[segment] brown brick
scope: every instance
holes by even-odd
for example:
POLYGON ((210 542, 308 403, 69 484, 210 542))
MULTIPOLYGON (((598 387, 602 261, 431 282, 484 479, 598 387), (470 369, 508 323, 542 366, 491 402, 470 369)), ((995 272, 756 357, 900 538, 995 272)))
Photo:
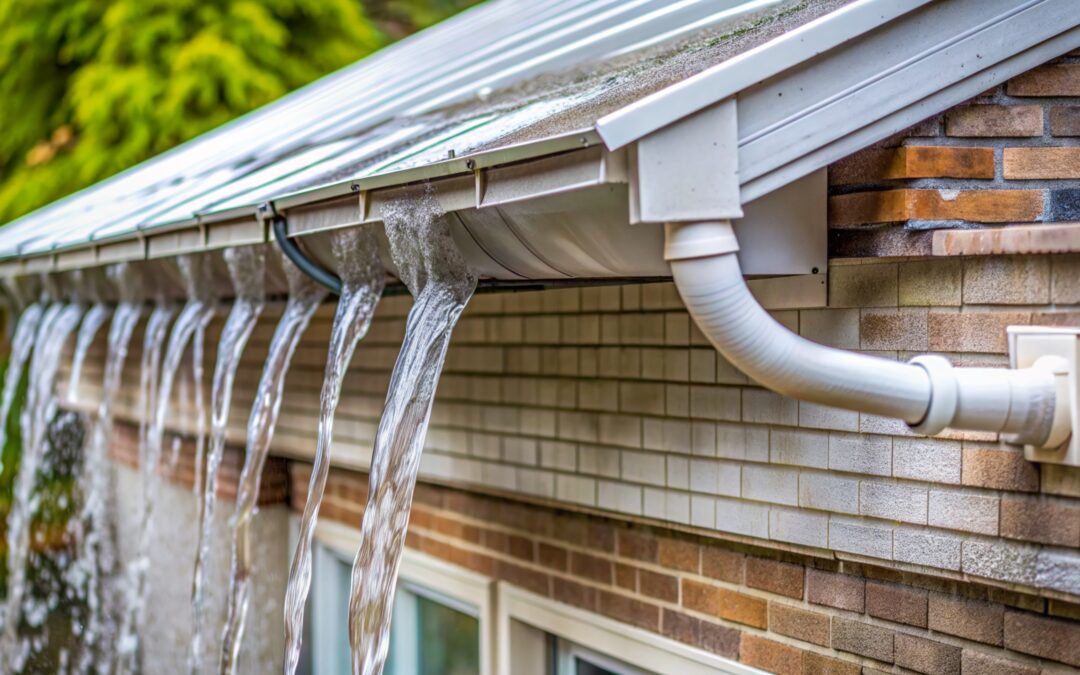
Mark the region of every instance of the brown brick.
POLYGON ((611 561, 594 556, 577 552, 571 552, 570 563, 570 570, 572 574, 603 584, 611 584, 613 579, 613 571, 611 561))
POLYGON ((1073 547, 1080 546, 1080 508, 1063 502, 1044 498, 1040 499, 1013 497, 1004 497, 1001 503, 1000 520, 1000 534, 1004 537, 1047 544, 1073 547))
POLYGON ((552 582, 554 599, 558 601, 591 611, 597 611, 597 589, 560 577, 554 577, 552 582))
POLYGON ((701 647, 710 652, 733 659, 738 657, 741 632, 737 629, 705 621, 701 621, 701 647))
POLYGON ((1030 313, 1020 312, 964 312, 960 313, 931 311, 928 315, 928 342, 930 351, 945 352, 996 353, 1003 354, 1007 352, 1006 327, 1010 325, 1026 325, 1030 323, 1030 313))
POLYGON ((860 314, 860 348, 866 350, 889 350, 926 351, 928 344, 928 333, 927 328, 928 312, 922 308, 904 308, 898 309, 885 308, 881 309, 863 309, 860 314))
POLYGON ((1003 606, 937 593, 931 593, 929 599, 929 617, 928 626, 931 630, 975 641, 998 646, 1002 645, 1003 606))
POLYGON ((866 587, 866 610, 870 616, 924 628, 927 627, 928 595, 926 590, 915 588, 908 586, 870 581, 866 587))
POLYGON ((862 578, 819 570, 809 569, 807 573, 807 600, 812 603, 862 613, 864 610, 865 582, 862 578))
POLYGON ((1042 669, 1034 667, 1009 659, 984 653, 970 649, 964 649, 962 653, 961 666, 962 675, 1039 675, 1042 669))
POLYGON ((600 612, 614 619, 655 632, 659 632, 660 614, 660 607, 624 595, 603 591, 597 591, 598 597, 598 607, 600 612))
POLYGON ((678 599, 678 579, 674 576, 641 569, 639 573, 639 589, 642 594, 667 602, 676 603, 678 599))
POLYGON ((750 666, 756 667, 780 675, 801 675, 803 652, 799 649, 764 638, 747 634, 742 635, 739 655, 742 662, 750 666))
POLYGON ((825 647, 830 645, 830 619, 828 615, 818 612, 798 608, 774 602, 769 602, 769 631, 825 647))
POLYGON ((661 625, 661 633, 668 637, 684 643, 696 646, 700 644, 701 638, 701 620, 680 612, 664 608, 662 612, 661 625))
POLYGON ((549 594, 549 578, 547 574, 505 561, 497 561, 495 568, 495 575, 499 578, 538 594, 546 596, 549 594))
POLYGON ((918 146, 867 149, 829 167, 829 182, 833 185, 870 183, 885 180, 895 180, 919 178, 993 178, 995 174, 995 161, 993 148, 918 146))
POLYGON ((1055 136, 1080 136, 1080 106, 1055 106, 1050 109, 1050 121, 1051 133, 1055 136))
POLYGON ((1005 613, 1004 626, 1004 646, 1008 649, 1080 667, 1080 624, 1075 622, 1051 618, 1030 613, 1011 610, 1005 613))
POLYGON ((913 220, 937 221, 951 220, 992 223, 999 222, 1036 222, 1043 214, 1043 192, 1039 190, 1005 190, 993 189, 952 191, 925 189, 901 189, 875 192, 865 192, 834 196, 829 198, 829 224, 835 226, 898 222, 913 220))
POLYGON ((637 568, 620 563, 615 563, 614 567, 615 579, 615 584, 622 588, 633 591, 637 591, 637 568))
POLYGON ((807 651, 803 657, 803 675, 859 675, 861 667, 857 664, 807 651))
POLYGON ((804 566, 756 557, 747 557, 745 567, 746 586, 797 599, 802 599, 804 586, 804 566))
POLYGON ((835 649, 860 655, 887 663, 892 663, 894 656, 894 632, 882 627, 834 616, 832 620, 832 645, 835 649))
POLYGON ((541 565, 559 571, 566 571, 568 562, 568 553, 566 549, 545 543, 538 543, 538 560, 541 565))
MULTIPOLYGON (((530 562, 534 560, 535 553, 533 540, 519 535, 510 535, 508 538, 508 553, 512 556, 519 559, 530 562)), ((468 527, 464 528, 467 532, 468 527)))
POLYGON ((693 580, 682 579, 682 605, 690 609, 732 621, 764 629, 767 625, 767 602, 759 598, 701 583, 693 580))
POLYGON ((1038 490, 1039 476, 1038 465, 1027 461, 1021 452, 1006 450, 1001 450, 991 447, 964 447, 962 458, 962 484, 1003 490, 1026 491, 1032 492, 1038 490))
POLYGON ((899 666, 930 675, 958 675, 961 671, 961 649, 955 646, 932 640, 903 633, 897 633, 895 637, 895 663, 899 666))
POLYGON ((740 553, 717 547, 704 547, 702 551, 702 573, 707 576, 735 584, 742 584, 744 580, 745 555, 740 553))
POLYGON ((684 540, 664 537, 658 540, 658 561, 663 566, 683 571, 696 572, 700 571, 700 554, 701 548, 698 544, 684 540))
POLYGON ((954 108, 946 114, 946 133, 951 136, 966 137, 1022 137, 1041 136, 1043 132, 1043 111, 1040 105, 1012 105, 978 104, 954 108))
POLYGON ((646 562, 656 562, 658 558, 658 544, 656 539, 652 534, 623 529, 617 532, 617 547, 618 555, 646 562))
POLYGON ((1012 96, 1080 96, 1080 64, 1052 64, 1038 67, 1020 75, 1009 81, 1006 85, 1006 92, 1012 96))
POLYGON ((1056 147, 1042 148, 1032 147, 1030 148, 1005 148, 1003 152, 1003 174, 1005 179, 1072 179, 1080 177, 1080 148, 1070 147, 1056 147))

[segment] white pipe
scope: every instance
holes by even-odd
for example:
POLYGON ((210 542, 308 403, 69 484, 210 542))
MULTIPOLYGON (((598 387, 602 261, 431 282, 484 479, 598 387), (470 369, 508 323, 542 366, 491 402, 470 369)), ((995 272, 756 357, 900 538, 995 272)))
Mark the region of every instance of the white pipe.
POLYGON ((738 245, 729 221, 668 224, 665 256, 669 260, 676 285, 691 316, 717 350, 735 366, 766 387, 790 397, 851 410, 902 419, 920 433, 932 435, 947 427, 1014 434, 1013 442, 1041 445, 1051 435, 1056 397, 1054 374, 1042 366, 1024 369, 955 368, 941 356, 921 356, 904 363, 823 346, 796 335, 772 318, 752 296, 743 278, 736 255, 738 245))

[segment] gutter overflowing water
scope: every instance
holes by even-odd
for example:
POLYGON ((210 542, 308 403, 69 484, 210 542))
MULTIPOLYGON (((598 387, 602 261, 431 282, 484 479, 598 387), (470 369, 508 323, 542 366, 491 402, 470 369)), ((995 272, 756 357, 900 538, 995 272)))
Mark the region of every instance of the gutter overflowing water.
POLYGON ((211 396, 212 421, 209 454, 206 461, 204 480, 197 484, 202 496, 198 516, 198 540, 192 586, 192 633, 190 670, 194 673, 203 672, 202 635, 203 598, 216 498, 218 471, 224 454, 227 428, 236 372, 246 345, 265 306, 265 249, 260 246, 226 249, 225 254, 235 292, 235 301, 226 321, 218 347, 211 396))
POLYGON ((334 415, 340 398, 343 379, 357 343, 366 334, 383 289, 385 272, 379 258, 375 235, 371 227, 362 226, 332 233, 333 252, 343 284, 332 329, 321 396, 317 446, 295 554, 291 565, 285 603, 285 674, 290 675, 295 672, 299 662, 304 620, 304 609, 310 585, 312 570, 312 543, 315 526, 329 471, 334 415))
POLYGON ((232 525, 232 556, 226 622, 222 637, 220 673, 236 673, 250 602, 253 563, 251 548, 251 524, 258 501, 261 477, 280 411, 286 375, 299 342, 319 305, 327 294, 326 290, 314 282, 283 256, 282 262, 288 282, 289 294, 285 308, 273 335, 247 425, 247 445, 232 525))
POLYGON ((391 254, 402 280, 416 299, 406 321, 406 334, 392 373, 387 398, 376 435, 370 471, 368 502, 363 514, 360 543, 353 567, 349 615, 349 628, 353 673, 380 674, 386 661, 395 585, 418 471, 436 388, 454 326, 476 287, 477 277, 471 272, 451 238, 446 220, 434 197, 429 194, 420 200, 390 204, 384 213, 391 254))

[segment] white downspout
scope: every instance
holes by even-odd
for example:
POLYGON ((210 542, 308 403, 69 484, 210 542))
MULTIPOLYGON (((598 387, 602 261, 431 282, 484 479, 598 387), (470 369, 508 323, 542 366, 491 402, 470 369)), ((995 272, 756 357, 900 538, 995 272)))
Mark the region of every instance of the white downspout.
POLYGON ((738 244, 729 221, 667 224, 665 256, 671 265, 674 281, 691 316, 718 351, 744 373, 770 389, 798 399, 856 411, 902 419, 920 434, 933 435, 947 428, 996 432, 1011 435, 1010 441, 1040 446, 1066 439, 1070 428, 1055 423, 1056 388, 1055 375, 1063 366, 1061 357, 1043 357, 1033 367, 1024 369, 956 368, 943 356, 923 355, 904 363, 823 346, 796 335, 773 319, 755 300, 744 281, 736 255, 738 244))

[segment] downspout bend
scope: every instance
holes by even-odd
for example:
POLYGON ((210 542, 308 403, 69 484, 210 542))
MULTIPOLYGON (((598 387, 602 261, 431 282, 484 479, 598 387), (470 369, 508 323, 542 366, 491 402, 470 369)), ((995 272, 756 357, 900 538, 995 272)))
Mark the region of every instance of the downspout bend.
POLYGON ((902 419, 920 434, 933 435, 947 427, 1010 434, 1012 442, 1040 445, 1052 435, 1056 397, 1054 375, 1049 368, 1004 369, 988 368, 956 368, 941 356, 921 356, 904 363, 820 345, 795 334, 772 318, 753 297, 743 278, 736 254, 739 246, 729 221, 668 224, 666 228, 665 256, 670 263, 674 281, 691 316, 717 350, 734 365, 763 386, 790 397, 849 410, 902 419))

